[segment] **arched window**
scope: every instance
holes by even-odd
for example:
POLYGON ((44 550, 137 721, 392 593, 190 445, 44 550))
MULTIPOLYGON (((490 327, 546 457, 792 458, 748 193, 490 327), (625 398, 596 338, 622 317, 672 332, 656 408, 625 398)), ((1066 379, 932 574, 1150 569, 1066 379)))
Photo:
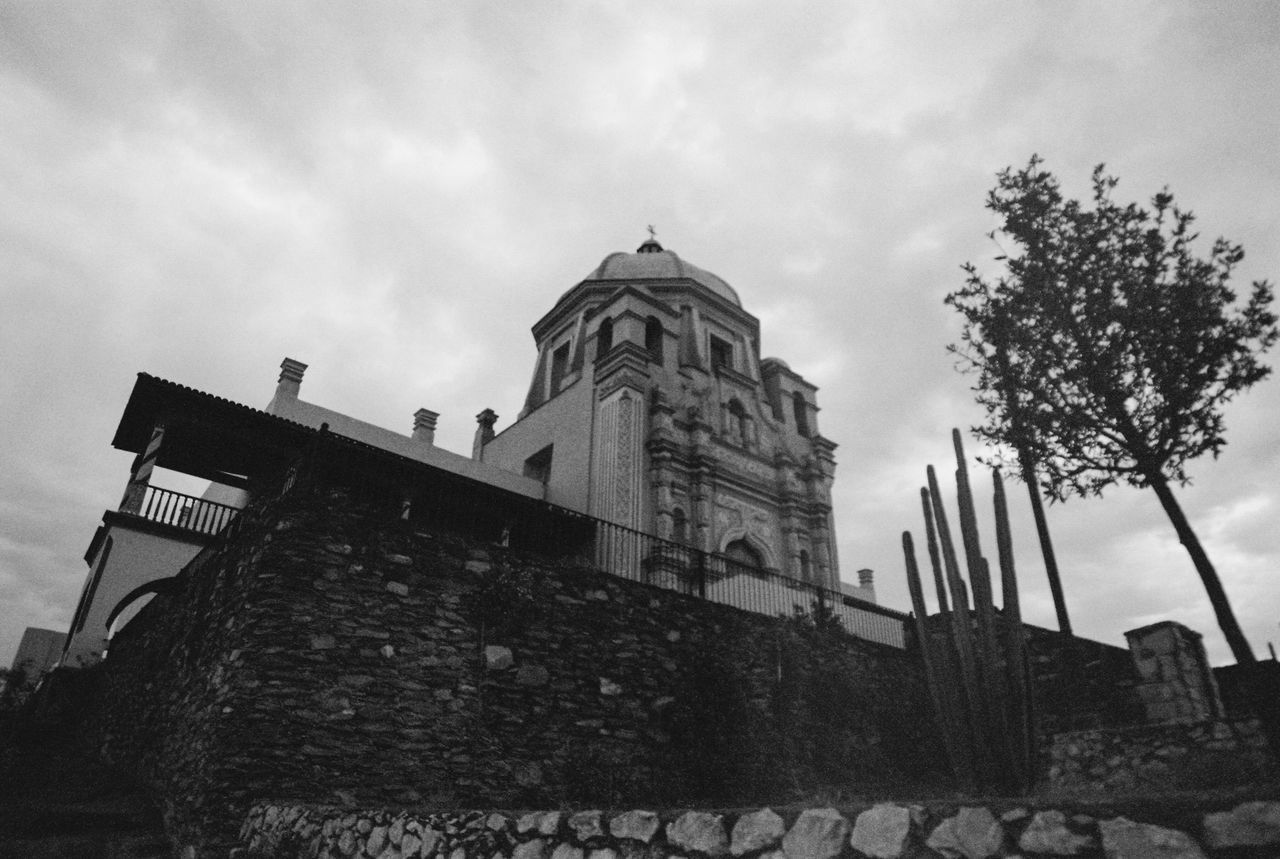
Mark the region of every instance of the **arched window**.
POLYGON ((655 317, 651 316, 646 319, 645 330, 645 346, 652 360, 660 366, 663 362, 663 328, 661 322, 655 317))
POLYGON ((793 412, 797 434, 807 437, 811 434, 808 419, 808 406, 802 394, 798 391, 793 393, 792 398, 793 412))
POLYGON ((686 515, 682 509, 678 507, 674 509, 672 516, 672 540, 677 543, 684 544, 688 544, 688 524, 686 515))
POLYGON ((731 541, 725 548, 724 553, 729 559, 737 564, 755 569, 763 568, 762 558, 756 549, 743 539, 731 541))
POLYGON ((596 360, 598 361, 606 355, 612 347, 613 331, 613 324, 611 318, 606 318, 600 324, 597 333, 597 339, 596 360))

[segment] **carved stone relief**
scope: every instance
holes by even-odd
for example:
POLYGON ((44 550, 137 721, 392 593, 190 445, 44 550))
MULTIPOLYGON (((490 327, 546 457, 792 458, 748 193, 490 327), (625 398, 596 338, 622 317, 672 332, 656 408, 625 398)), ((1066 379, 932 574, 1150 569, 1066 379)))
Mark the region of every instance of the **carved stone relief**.
POLYGON ((772 482, 775 477, 775 468, 771 465, 744 454, 724 445, 716 445, 716 457, 730 469, 772 482))
POLYGON ((716 514, 715 531, 717 538, 717 547, 724 542, 725 535, 738 534, 750 536, 757 545, 767 547, 771 562, 776 563, 776 547, 780 545, 776 533, 776 525, 768 512, 761 508, 736 498, 721 493, 716 496, 716 514))
POLYGON ((633 473, 635 468, 634 433, 632 414, 634 402, 628 391, 624 391, 617 403, 618 415, 618 439, 615 464, 617 477, 615 487, 615 509, 620 519, 627 522, 631 519, 633 511, 633 473))

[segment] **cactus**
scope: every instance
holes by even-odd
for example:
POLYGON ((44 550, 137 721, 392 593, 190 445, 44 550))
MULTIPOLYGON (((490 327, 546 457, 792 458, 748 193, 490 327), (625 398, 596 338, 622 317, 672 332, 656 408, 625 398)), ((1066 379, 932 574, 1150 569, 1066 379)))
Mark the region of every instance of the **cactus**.
POLYGON ((1003 604, 1003 637, 997 617, 988 561, 982 556, 974 503, 959 432, 953 430, 960 529, 969 577, 967 586, 961 572, 933 466, 927 468, 928 488, 920 490, 942 626, 930 630, 919 571, 910 532, 903 533, 903 547, 922 660, 947 754, 960 785, 966 790, 1021 792, 1029 787, 1033 775, 1032 746, 1034 739, 1027 660, 1004 490, 998 472, 994 473, 994 501, 1003 604), (972 588, 973 611, 968 600, 972 588))

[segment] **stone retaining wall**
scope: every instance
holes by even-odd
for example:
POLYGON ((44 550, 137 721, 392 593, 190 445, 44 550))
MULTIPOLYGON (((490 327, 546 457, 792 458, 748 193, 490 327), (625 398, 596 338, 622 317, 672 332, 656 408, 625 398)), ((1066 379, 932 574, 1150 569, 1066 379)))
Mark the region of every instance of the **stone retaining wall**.
POLYGON ((1229 721, 1216 720, 1194 724, 1173 723, 1057 734, 1048 752, 1047 786, 1051 789, 1079 793, 1130 793, 1146 791, 1201 790, 1249 784, 1274 776, 1277 768, 1257 720, 1229 721))
POLYGON ((926 859, 930 857, 1107 857, 1111 859, 1208 859, 1212 857, 1275 857, 1280 850, 1280 801, 1255 800, 1220 810, 1188 808, 1154 817, 1063 807, 1034 810, 1024 807, 878 804, 870 807, 719 813, 689 811, 664 814, 640 809, 616 814, 597 811, 566 812, 425 814, 406 811, 355 810, 290 803, 260 803, 251 810, 242 827, 240 855, 257 859, 431 859, 667 859, 692 855, 754 859, 926 859))
POLYGON ((918 661, 903 651, 818 628, 812 621, 772 619, 606 575, 580 564, 549 561, 438 533, 415 533, 336 489, 293 493, 245 513, 241 534, 185 574, 174 592, 156 597, 114 640, 91 733, 110 760, 143 776, 165 808, 171 833, 181 844, 229 844, 250 802, 265 796, 292 796, 316 802, 426 804, 438 808, 586 803, 771 802, 805 793, 924 792, 948 787, 918 661))

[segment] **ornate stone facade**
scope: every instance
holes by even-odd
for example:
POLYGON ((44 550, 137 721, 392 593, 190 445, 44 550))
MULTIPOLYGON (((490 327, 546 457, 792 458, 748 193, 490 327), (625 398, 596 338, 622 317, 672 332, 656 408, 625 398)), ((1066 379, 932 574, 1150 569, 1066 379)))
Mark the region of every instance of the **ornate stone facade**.
POLYGON ((541 475, 547 486, 547 500, 702 550, 724 553, 736 560, 834 589, 840 589, 830 498, 836 445, 817 432, 816 388, 777 358, 759 358, 759 320, 744 310, 736 292, 719 277, 689 264, 651 238, 632 254, 612 253, 532 328, 539 353, 526 403, 518 421, 482 447, 485 462, 541 475))

